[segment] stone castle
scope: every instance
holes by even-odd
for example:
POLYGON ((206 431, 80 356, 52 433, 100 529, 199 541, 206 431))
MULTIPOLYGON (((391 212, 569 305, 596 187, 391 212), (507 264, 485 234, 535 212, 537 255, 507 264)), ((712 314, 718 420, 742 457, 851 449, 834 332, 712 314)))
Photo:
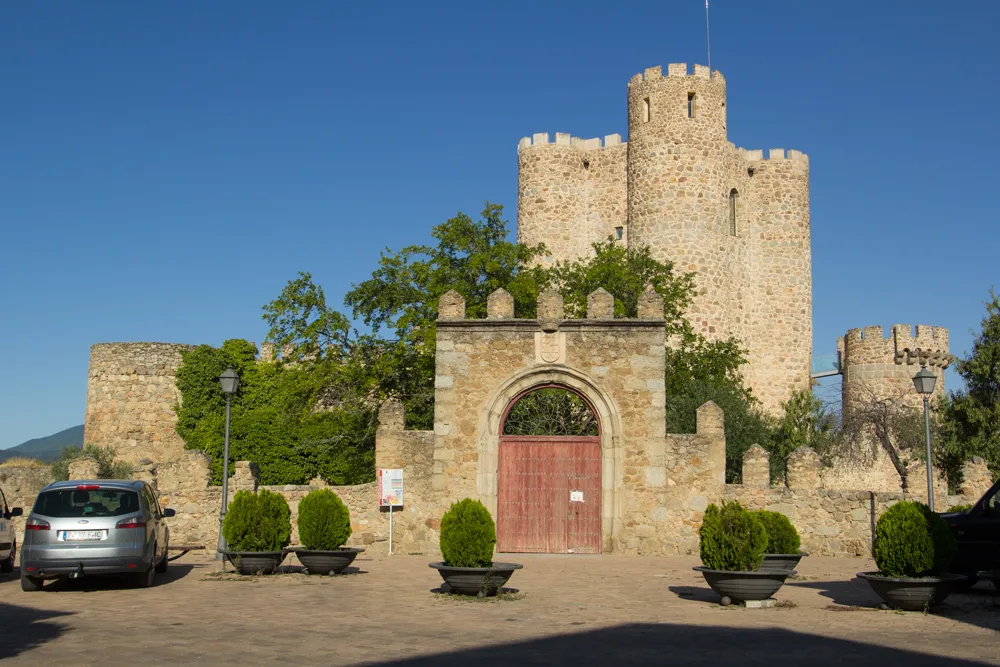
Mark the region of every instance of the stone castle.
MULTIPOLYGON (((577 489, 583 511, 575 550, 687 554, 697 549, 696 531, 706 504, 728 498, 785 513, 800 530, 807 551, 835 555, 868 553, 875 517, 902 496, 899 477, 887 461, 822 464, 815 452, 801 447, 788 459, 786 479, 771 479, 766 451, 756 446, 745 454, 742 484, 727 484, 723 413, 711 402, 699 409, 695 434, 665 434, 665 326, 662 301, 650 289, 641 297, 637 319, 614 318, 612 296, 601 289, 590 295, 584 319, 566 319, 560 294, 550 291, 539 296, 537 319, 516 319, 511 295, 499 289, 489 297, 486 319, 466 319, 463 295, 448 291, 438 302, 434 430, 405 430, 401 404, 382 405, 375 454, 377 468, 403 468, 406 502, 396 519, 397 546, 406 551, 435 551, 440 517, 452 501, 468 496, 482 500, 497 519, 502 545, 512 546, 510 499, 526 459, 552 454, 534 440, 504 434, 505 418, 520 398, 540 388, 557 387, 583 398, 599 427, 595 437, 544 440, 574 451, 589 466, 587 475, 555 479, 553 489, 577 489)), ((810 387, 811 325, 811 272, 807 157, 775 148, 768 155, 736 148, 726 138, 725 80, 701 66, 669 65, 666 77, 655 67, 629 82, 629 142, 612 135, 602 140, 540 135, 519 144, 519 241, 546 244, 558 261, 590 253, 590 244, 608 238, 649 246, 658 257, 697 274, 697 297, 689 315, 706 337, 738 336, 751 351, 746 377, 767 408, 776 411, 793 390, 810 387)), ((180 510, 170 524, 177 541, 211 546, 215 542, 221 489, 210 486, 209 457, 187 449, 175 431, 178 391, 174 376, 187 345, 164 343, 100 343, 91 348, 84 441, 114 447, 160 494, 162 503, 180 510)), ((947 329, 896 324, 887 338, 880 327, 850 330, 838 343, 845 416, 871 396, 902 396, 905 404, 920 406, 909 380, 923 361, 939 371, 949 362, 947 329)), ((351 509, 355 543, 384 550, 389 528, 372 484, 335 488, 351 509)), ((991 483, 982 459, 968 462, 960 495, 950 497, 941 479, 934 494, 943 502, 973 502, 991 483)), ((0 478, 25 505, 42 481, 38 471, 4 470, 0 478)), ((255 465, 237 461, 231 491, 257 488, 255 465)), ((270 487, 288 498, 295 521, 298 500, 324 480, 309 485, 270 487)), ((296 351, 264 344, 258 363, 294 361, 296 351)), ((921 484, 906 493, 920 499, 921 484)))
POLYGON ((728 141, 726 83, 721 73, 696 64, 692 75, 685 64, 669 64, 665 76, 660 67, 649 68, 628 81, 628 142, 615 133, 602 139, 581 139, 557 133, 553 144, 545 133, 522 139, 519 144, 518 241, 529 244, 546 243, 553 261, 576 259, 592 253, 592 244, 610 237, 632 246, 648 246, 659 261, 671 261, 679 272, 696 271, 696 297, 687 315, 697 330, 712 340, 734 336, 749 350, 745 378, 766 409, 776 413, 794 391, 809 388, 812 347, 812 301, 808 156, 796 150, 771 149, 766 159, 762 150, 745 150, 728 141))

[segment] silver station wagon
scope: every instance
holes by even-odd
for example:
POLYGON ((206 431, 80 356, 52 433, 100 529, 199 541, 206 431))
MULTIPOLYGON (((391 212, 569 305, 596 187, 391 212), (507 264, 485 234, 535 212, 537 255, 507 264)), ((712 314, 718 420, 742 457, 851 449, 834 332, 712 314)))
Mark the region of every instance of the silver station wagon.
POLYGON ((172 509, 161 509, 152 488, 143 481, 96 480, 55 482, 41 489, 26 522, 20 562, 20 580, 23 591, 40 591, 44 580, 62 577, 76 578, 88 575, 129 575, 137 587, 148 587, 153 584, 155 572, 166 572, 169 535, 164 519, 175 515, 172 509))

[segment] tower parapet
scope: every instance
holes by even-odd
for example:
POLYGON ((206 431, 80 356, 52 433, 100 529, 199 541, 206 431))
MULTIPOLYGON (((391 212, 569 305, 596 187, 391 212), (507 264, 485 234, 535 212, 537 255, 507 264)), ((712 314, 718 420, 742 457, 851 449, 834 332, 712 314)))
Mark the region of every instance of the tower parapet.
POLYGON ((627 147, 618 133, 601 138, 583 139, 563 133, 556 133, 554 143, 550 143, 548 133, 538 133, 530 137, 525 137, 518 143, 518 242, 529 245, 544 243, 551 254, 547 261, 573 259, 591 254, 593 243, 612 237, 627 242, 625 219, 626 197, 626 183, 625 170, 627 147))
POLYGON ((845 417, 874 399, 899 399, 903 405, 916 409, 922 408, 922 397, 913 389, 912 378, 919 370, 921 362, 937 369, 938 380, 935 384, 934 397, 942 397, 946 393, 943 371, 953 359, 949 352, 949 331, 943 327, 919 325, 914 329, 910 324, 897 324, 890 327, 889 335, 885 337, 882 325, 851 329, 837 341, 839 363, 843 374, 842 407, 845 417))

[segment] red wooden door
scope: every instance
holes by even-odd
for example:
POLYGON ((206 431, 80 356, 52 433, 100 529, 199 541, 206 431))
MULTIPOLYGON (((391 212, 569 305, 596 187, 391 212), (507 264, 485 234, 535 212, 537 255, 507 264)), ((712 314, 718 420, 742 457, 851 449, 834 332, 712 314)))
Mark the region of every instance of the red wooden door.
POLYGON ((601 528, 601 450, 599 437, 535 436, 502 436, 499 444, 498 515, 498 550, 504 552, 600 553, 602 549, 601 528))

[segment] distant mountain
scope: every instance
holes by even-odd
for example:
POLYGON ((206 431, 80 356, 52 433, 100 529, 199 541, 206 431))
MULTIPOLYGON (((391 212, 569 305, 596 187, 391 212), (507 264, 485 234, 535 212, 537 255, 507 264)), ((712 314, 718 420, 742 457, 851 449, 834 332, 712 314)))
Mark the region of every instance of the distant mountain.
POLYGON ((83 445, 84 425, 78 425, 46 437, 33 439, 11 448, 0 450, 0 462, 18 456, 34 458, 44 461, 52 461, 57 457, 63 448, 75 445, 83 445))

